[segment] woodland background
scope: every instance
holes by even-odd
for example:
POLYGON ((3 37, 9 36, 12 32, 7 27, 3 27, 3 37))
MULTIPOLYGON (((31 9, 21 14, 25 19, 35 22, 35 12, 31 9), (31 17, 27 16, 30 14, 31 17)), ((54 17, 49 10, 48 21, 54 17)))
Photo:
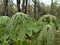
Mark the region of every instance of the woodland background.
POLYGON ((54 15, 58 17, 60 17, 60 6, 59 2, 58 4, 59 0, 51 0, 51 4, 49 5, 47 5, 42 2, 39 1, 41 0, 16 0, 16 3, 14 3, 14 0, 0 0, 0 16, 4 15, 3 16, 5 15, 10 17, 16 13, 17 12, 22 12, 26 14, 29 14, 30 16, 35 18, 36 19, 37 19, 41 16, 46 14, 50 14, 54 15), (32 1, 32 2, 31 3, 31 1, 32 1), (31 4, 32 3, 34 4, 31 4))

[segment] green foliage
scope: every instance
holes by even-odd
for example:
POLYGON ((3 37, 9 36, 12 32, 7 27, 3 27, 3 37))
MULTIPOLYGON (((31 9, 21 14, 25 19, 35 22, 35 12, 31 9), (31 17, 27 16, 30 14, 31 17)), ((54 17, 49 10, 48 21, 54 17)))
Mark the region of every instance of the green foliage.
POLYGON ((37 32, 39 31, 41 26, 39 26, 39 24, 37 23, 38 22, 33 19, 29 17, 28 16, 28 15, 21 13, 16 13, 12 18, 9 24, 7 25, 6 30, 10 30, 9 31, 9 34, 12 36, 10 37, 15 39, 19 37, 19 40, 22 40, 25 36, 25 34, 29 34, 27 35, 32 36, 33 32, 32 34, 32 31, 37 32), (10 28, 11 29, 9 29, 9 28, 10 28), (20 36, 20 34, 21 34, 21 35, 20 36), (18 36, 17 37, 17 35, 18 35, 18 36), (37 25, 37 24, 38 24, 38 25, 37 25))
POLYGON ((0 19, 0 43, 1 41, 0 45, 7 45, 7 43, 5 39, 8 37, 5 37, 5 29, 10 20, 10 18, 6 16, 1 16, 0 19))
POLYGON ((25 37, 25 34, 29 35, 27 36, 32 36, 34 31, 35 33, 39 31, 40 31, 42 26, 40 26, 40 24, 35 20, 31 18, 27 15, 23 13, 17 12, 19 13, 17 13, 13 16, 12 16, 11 20, 7 26, 6 29, 6 34, 9 36, 11 36, 9 37, 15 41, 20 41, 18 40, 23 41, 25 37))
POLYGON ((37 32, 41 30, 42 27, 41 24, 40 24, 36 21, 32 19, 28 18, 26 22, 27 22, 26 25, 27 23, 26 27, 26 31, 29 36, 32 36, 33 32, 37 33, 37 32))
POLYGON ((18 40, 22 41, 24 39, 25 35, 25 25, 24 27, 25 22, 23 21, 28 17, 24 15, 26 14, 20 13, 16 13, 11 19, 10 23, 7 25, 6 29, 8 32, 10 36, 13 40, 18 40), (10 28, 10 29, 9 30, 9 28, 10 28))
POLYGON ((47 14, 49 15, 45 15, 38 19, 38 23, 39 22, 44 25, 45 25, 49 24, 53 26, 58 30, 58 26, 60 21, 59 20, 56 16, 51 15, 47 14))
POLYGON ((34 35, 38 35, 37 36, 34 40, 31 41, 33 42, 32 45, 59 45, 60 40, 59 36, 60 38, 59 34, 60 30, 59 32, 59 26, 60 28, 59 23, 60 25, 58 18, 52 15, 45 15, 41 17, 41 19, 40 17, 38 21, 41 25, 42 23, 42 27, 43 26, 41 31, 38 33, 34 35))
POLYGON ((5 16, 1 16, 0 19, 0 41, 1 41, 0 45, 60 45, 60 34, 59 36, 60 32, 60 22, 58 18, 52 15, 45 15, 38 19, 38 21, 37 21, 34 19, 28 16, 28 15, 21 12, 16 13, 15 15, 13 15, 11 19, 9 17, 5 16), (57 20, 57 21, 56 22, 56 20, 57 20), (33 43, 32 44, 32 42, 33 42, 33 43))
POLYGON ((55 24, 59 23, 58 22, 58 20, 55 16, 48 14, 49 15, 45 15, 41 17, 38 21, 40 22, 44 22, 45 24, 45 22, 49 24, 51 22, 55 24), (56 20, 57 20, 57 21, 56 22, 56 20))
POLYGON ((45 25, 40 33, 36 39, 37 40, 34 40, 32 45, 56 45, 54 44, 59 45, 57 43, 58 41, 56 39, 56 35, 57 33, 54 27, 50 25, 45 25))
POLYGON ((5 30, 6 26, 10 20, 10 18, 6 16, 1 16, 0 19, 0 32, 3 33, 1 31, 5 30))
POLYGON ((7 25, 8 21, 9 23, 10 18, 6 16, 1 16, 0 19, 0 24, 3 25, 7 25))

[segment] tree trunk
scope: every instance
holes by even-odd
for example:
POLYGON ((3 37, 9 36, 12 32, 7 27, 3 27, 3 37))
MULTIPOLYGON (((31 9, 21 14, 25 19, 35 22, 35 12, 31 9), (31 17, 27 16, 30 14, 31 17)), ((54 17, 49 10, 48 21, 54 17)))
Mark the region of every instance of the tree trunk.
POLYGON ((3 15, 4 15, 8 16, 8 0, 3 0, 4 5, 3 8, 3 15))
POLYGON ((23 14, 25 12, 24 8, 25 10, 25 0, 23 0, 22 3, 22 10, 23 14))
POLYGON ((34 2, 34 17, 36 20, 36 0, 34 2))
POLYGON ((27 10, 28 0, 26 0, 25 12, 25 14, 27 14, 27 10))
POLYGON ((51 0, 51 13, 53 16, 53 0, 51 0))
POLYGON ((20 12, 21 12, 20 7, 20 0, 17 0, 17 11, 20 12))
POLYGON ((28 0, 28 13, 30 16, 30 9, 31 11, 30 7, 31 8, 30 4, 30 0, 28 0))

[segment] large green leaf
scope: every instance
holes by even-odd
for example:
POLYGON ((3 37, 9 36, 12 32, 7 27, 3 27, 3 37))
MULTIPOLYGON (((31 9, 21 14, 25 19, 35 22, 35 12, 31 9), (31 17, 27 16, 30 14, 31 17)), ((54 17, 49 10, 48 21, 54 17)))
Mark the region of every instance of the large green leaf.
POLYGON ((24 39, 25 35, 25 25, 23 24, 25 24, 24 20, 24 16, 26 19, 27 15, 26 17, 23 13, 16 13, 11 19, 10 23, 7 25, 6 30, 7 31, 8 31, 10 32, 6 34, 9 34, 12 39, 14 40, 18 40, 22 41, 24 39))

